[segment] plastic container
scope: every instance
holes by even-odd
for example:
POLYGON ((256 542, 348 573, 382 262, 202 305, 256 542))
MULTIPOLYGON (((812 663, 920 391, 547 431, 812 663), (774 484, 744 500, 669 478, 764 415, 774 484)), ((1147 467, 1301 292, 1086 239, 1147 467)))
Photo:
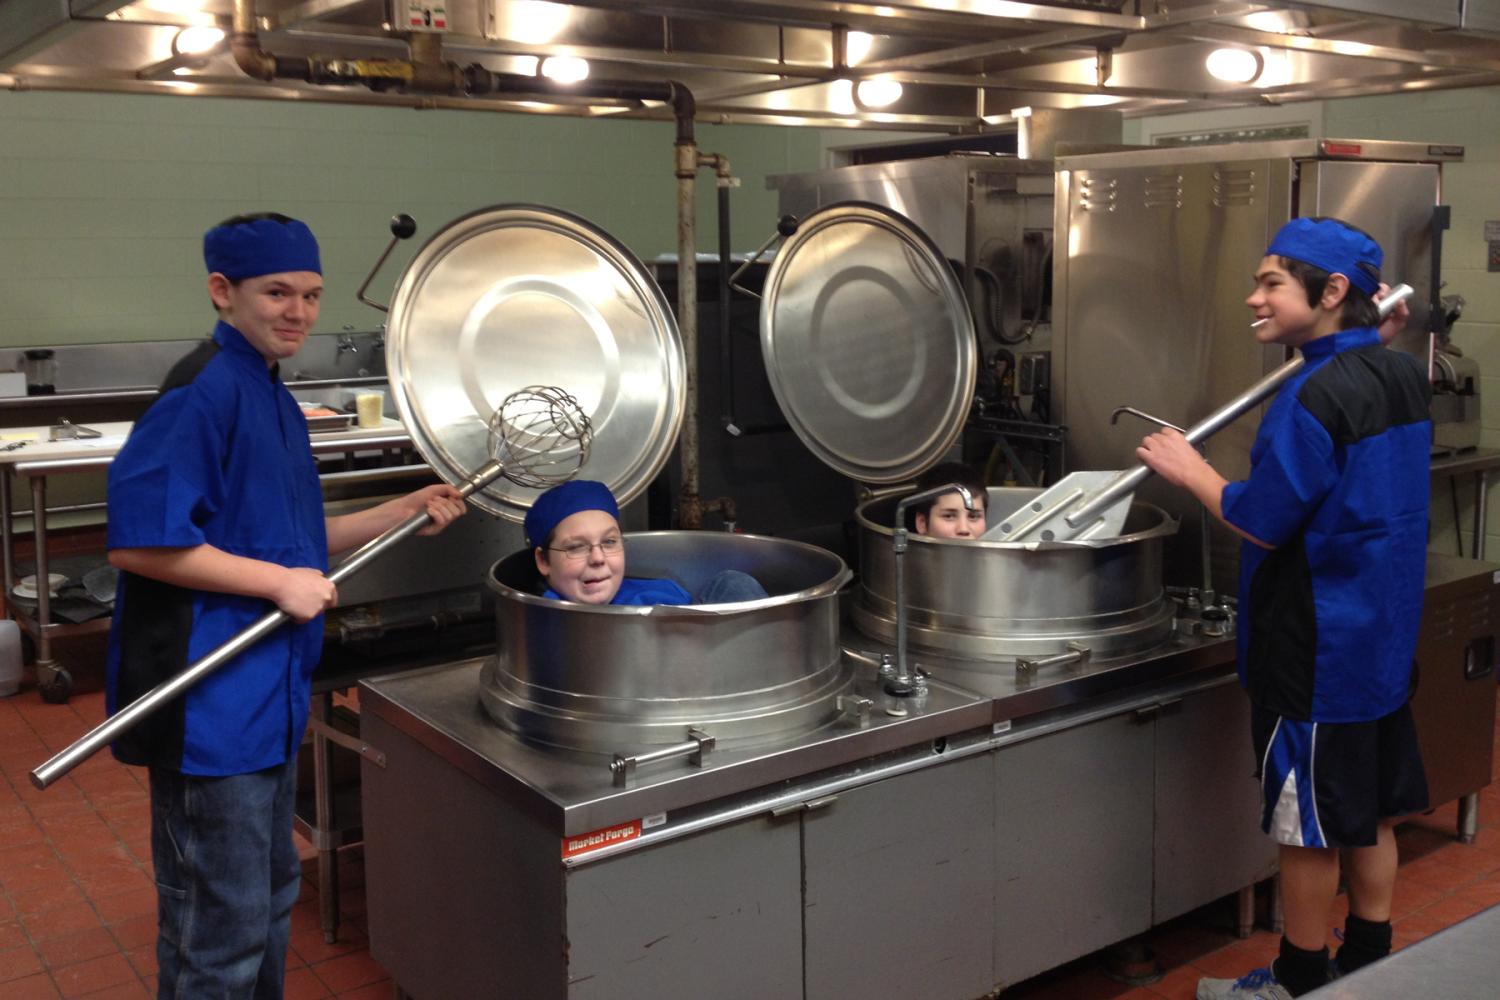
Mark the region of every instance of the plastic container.
POLYGON ((19 688, 22 677, 22 649, 20 629, 16 621, 8 620, 0 620, 0 697, 14 695, 19 688))

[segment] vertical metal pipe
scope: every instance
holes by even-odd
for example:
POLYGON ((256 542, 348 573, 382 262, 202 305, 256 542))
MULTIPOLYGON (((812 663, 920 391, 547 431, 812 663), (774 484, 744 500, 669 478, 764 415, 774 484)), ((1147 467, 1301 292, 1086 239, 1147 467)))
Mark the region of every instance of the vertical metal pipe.
POLYGON ((678 323, 684 346, 685 358, 685 409, 680 440, 682 479, 679 521, 682 528, 691 530, 701 527, 699 470, 697 298, 696 279, 696 211, 695 196, 698 153, 695 141, 679 136, 676 146, 678 269, 678 323))
POLYGON ((4 599, 8 603, 15 584, 13 558, 14 537, 12 519, 11 467, 0 467, 0 547, 3 551, 4 599))
POLYGON ((49 638, 50 602, 49 570, 46 533, 46 475, 35 475, 31 479, 33 537, 36 573, 37 609, 36 650, 36 665, 39 674, 38 683, 42 683, 41 671, 55 666, 51 653, 51 643, 49 638))
POLYGON ((732 425, 735 412, 730 321, 730 278, 732 237, 730 216, 729 185, 722 184, 717 187, 718 205, 718 256, 719 260, 718 309, 721 406, 721 424, 726 427, 732 425))

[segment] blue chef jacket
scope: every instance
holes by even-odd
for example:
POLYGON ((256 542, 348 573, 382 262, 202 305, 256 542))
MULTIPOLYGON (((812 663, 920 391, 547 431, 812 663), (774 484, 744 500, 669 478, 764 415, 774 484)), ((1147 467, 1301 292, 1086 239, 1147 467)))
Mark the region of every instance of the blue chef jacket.
MULTIPOLYGON (((684 605, 692 603, 692 596, 677 583, 668 579, 646 578, 627 578, 622 581, 620 588, 610 603, 614 605, 630 606, 657 605, 684 605)), ((560 595, 548 587, 543 596, 557 600, 564 600, 560 595)))
POLYGON ((1393 712, 1407 701, 1424 588, 1431 437, 1429 382, 1412 357, 1382 347, 1374 328, 1358 328, 1315 339, 1301 348, 1307 365, 1283 386, 1261 422, 1252 450, 1250 479, 1226 485, 1221 500, 1226 521, 1275 548, 1272 552, 1247 542, 1241 549, 1239 659, 1241 680, 1257 705, 1289 718, 1319 722, 1368 722, 1393 712))
MULTIPOLYGON (((328 557, 322 497, 304 417, 280 378, 238 330, 220 321, 209 341, 179 362, 109 468, 109 548, 190 547, 206 543, 233 554, 293 567, 327 569, 328 557)), ((322 616, 302 624, 287 624, 196 685, 114 744, 118 759, 210 777, 247 773, 285 763, 295 752, 305 728, 310 702, 310 678, 320 656, 322 616)), ((275 608, 263 599, 185 589, 124 572, 119 586, 107 662, 107 705, 111 713, 208 654, 275 608)))

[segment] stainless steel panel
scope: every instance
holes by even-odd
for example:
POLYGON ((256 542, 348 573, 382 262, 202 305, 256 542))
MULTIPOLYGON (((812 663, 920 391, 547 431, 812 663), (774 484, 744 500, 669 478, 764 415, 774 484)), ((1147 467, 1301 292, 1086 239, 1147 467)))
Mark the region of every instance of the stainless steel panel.
POLYGON ((1255 762, 1250 742, 1250 700, 1232 676, 1218 688, 1186 696, 1160 710, 1156 724, 1155 822, 1153 906, 1152 921, 1155 925, 1275 874, 1278 854, 1275 842, 1260 831, 1261 803, 1258 784, 1253 777, 1255 762))
MULTIPOLYGON (((1250 312, 1242 303, 1271 234, 1290 216, 1290 160, 1245 159, 1113 168, 1105 157, 1085 157, 1100 166, 1059 172, 1059 224, 1054 263, 1055 384, 1060 385, 1059 420, 1070 428, 1065 452, 1069 469, 1127 468, 1136 464, 1134 450, 1151 427, 1129 417, 1112 426, 1111 413, 1117 406, 1132 405, 1180 426, 1191 425, 1240 392, 1285 357, 1282 349, 1258 346, 1249 330, 1250 312)), ((1258 417, 1252 413, 1222 431, 1207 443, 1206 455, 1229 480, 1245 476, 1258 417)), ((1194 530, 1167 547, 1166 580, 1176 583, 1201 583, 1201 548, 1194 530)), ((1152 479, 1136 495, 1195 526, 1202 515, 1192 497, 1152 479)), ((1238 538, 1216 522, 1212 534, 1217 588, 1233 590, 1238 538)))
POLYGON ((1316 161, 1299 163, 1300 179, 1296 216, 1333 216, 1355 224, 1372 235, 1385 252, 1381 275, 1388 284, 1407 283, 1416 290, 1409 303, 1411 317, 1406 328, 1391 344, 1416 358, 1423 367, 1427 368, 1431 293, 1432 213, 1441 200, 1440 168, 1437 164, 1316 161))
MULTIPOLYGON (((676 441, 685 401, 685 360, 680 336, 669 306, 644 267, 627 248, 581 218, 547 207, 512 205, 484 209, 451 222, 428 241, 403 272, 391 303, 386 350, 391 387, 401 417, 423 457, 449 482, 461 482, 489 458, 486 425, 495 409, 508 394, 530 385, 556 385, 575 396, 594 426, 593 448, 584 475, 607 483, 623 504, 641 492, 662 467, 676 441)), ((471 499, 493 513, 519 522, 538 492, 501 478, 471 499)))
POLYGON ((1465 0, 1461 7, 1461 20, 1463 28, 1500 35, 1500 0, 1465 0))
POLYGON ((436 998, 559 1000, 566 996, 568 962, 562 877, 557 863, 560 839, 550 824, 492 794, 488 794, 442 756, 372 713, 361 713, 361 737, 386 755, 384 768, 364 759, 361 770, 364 846, 371 955, 409 995, 436 998))
POLYGON ((1497 565, 1429 552, 1428 581, 1416 653, 1417 685, 1411 702, 1428 781, 1431 804, 1435 806, 1485 788, 1492 781, 1495 713, 1495 657, 1500 651, 1500 589, 1494 578, 1497 565))
POLYGON ((1392 18, 1448 27, 1458 27, 1458 15, 1461 5, 1457 0, 1315 0, 1302 6, 1329 8, 1346 12, 1392 18))
POLYGON ((1146 930, 1151 924, 1153 806, 1149 790, 1153 780, 1153 727, 1128 713, 998 750, 996 761, 996 899, 995 954, 997 984, 1010 985, 1056 965, 1146 930))
MULTIPOLYGON (((568 996, 574 1000, 792 1000, 802 997, 801 846, 796 820, 756 819, 566 872, 568 996)), ((512 996, 530 996, 519 989, 512 996)))
POLYGON ((883 781, 839 795, 835 802, 803 814, 803 838, 807 1000, 840 1000, 850 997, 898 997, 904 1000, 958 1000, 985 995, 994 984, 994 755, 990 754, 883 781))
POLYGON ((761 343, 771 384, 784 415, 807 446, 834 470, 865 483, 892 483, 912 478, 940 459, 957 438, 967 417, 977 369, 975 337, 967 303, 948 262, 928 238, 904 216, 876 205, 852 203, 826 207, 805 220, 783 245, 768 272, 762 306, 761 343))

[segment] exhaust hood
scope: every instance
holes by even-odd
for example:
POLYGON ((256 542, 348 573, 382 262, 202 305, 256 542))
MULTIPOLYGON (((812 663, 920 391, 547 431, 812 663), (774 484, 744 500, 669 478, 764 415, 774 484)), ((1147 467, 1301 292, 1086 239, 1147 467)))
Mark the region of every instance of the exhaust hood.
POLYGON ((560 4, 535 0, 238 0, 249 44, 299 70, 261 80, 246 74, 231 49, 236 0, 0 0, 0 85, 15 89, 56 89, 257 98, 670 119, 672 112, 631 85, 675 80, 693 91, 699 120, 962 131, 1009 123, 1012 108, 1109 108, 1128 116, 1500 83, 1500 0, 1333 0, 1312 4, 1126 0, 1021 3, 1008 0, 898 0, 881 4, 830 0, 606 0, 560 4), (548 57, 565 57, 578 83, 540 74, 548 57), (860 98, 878 90, 888 102, 877 106, 860 98), (222 42, 202 29, 225 31, 222 42))

